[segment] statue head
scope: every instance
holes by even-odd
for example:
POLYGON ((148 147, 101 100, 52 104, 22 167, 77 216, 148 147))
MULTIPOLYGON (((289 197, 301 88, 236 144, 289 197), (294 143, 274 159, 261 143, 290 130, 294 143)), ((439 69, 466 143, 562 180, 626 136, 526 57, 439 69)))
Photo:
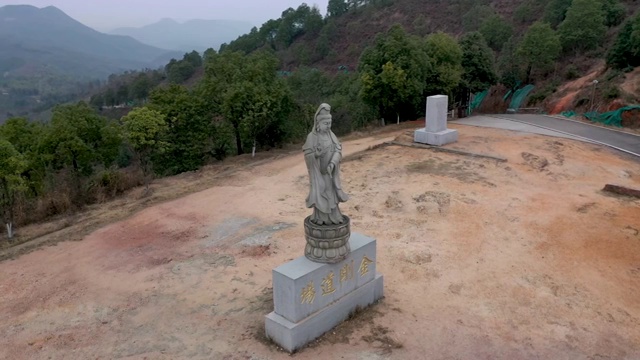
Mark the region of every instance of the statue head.
POLYGON ((330 113, 331 106, 325 103, 321 104, 316 112, 314 119, 314 132, 327 132, 331 130, 332 117, 330 113))

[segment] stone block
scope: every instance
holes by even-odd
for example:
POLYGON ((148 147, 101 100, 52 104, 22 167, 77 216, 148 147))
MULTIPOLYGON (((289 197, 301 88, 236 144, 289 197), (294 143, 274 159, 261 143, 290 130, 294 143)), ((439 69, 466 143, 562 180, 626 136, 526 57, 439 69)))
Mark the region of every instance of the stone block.
POLYGON ((437 133, 447 130, 448 95, 435 95, 427 97, 425 127, 427 132, 437 133))
POLYGON ((419 129, 414 132, 414 141, 420 143, 432 145, 437 146, 442 146, 451 143, 458 141, 458 130, 448 129, 440 132, 434 133, 426 131, 426 129, 419 129))
POLYGON ((376 240, 357 233, 352 233, 349 239, 351 252, 343 261, 333 264, 326 264, 313 262, 303 256, 293 260, 272 270, 274 299, 274 312, 291 322, 296 323, 334 302, 361 286, 373 280, 376 272, 376 240))
POLYGON ((374 279, 334 302, 297 323, 292 322, 274 312, 267 315, 265 325, 267 336, 286 350, 290 352, 294 352, 339 324, 348 318, 351 314, 359 309, 367 307, 383 297, 383 276, 376 273, 374 279))

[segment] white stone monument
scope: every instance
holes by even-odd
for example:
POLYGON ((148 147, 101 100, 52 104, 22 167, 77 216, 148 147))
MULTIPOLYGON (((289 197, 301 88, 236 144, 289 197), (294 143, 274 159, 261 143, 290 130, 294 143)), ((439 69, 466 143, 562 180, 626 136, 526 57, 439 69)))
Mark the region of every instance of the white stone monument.
POLYGON ((457 130, 447 129, 448 96, 444 95, 436 95, 427 97, 425 128, 414 131, 414 141, 420 143, 431 145, 440 146, 455 142, 458 140, 458 134, 457 130))

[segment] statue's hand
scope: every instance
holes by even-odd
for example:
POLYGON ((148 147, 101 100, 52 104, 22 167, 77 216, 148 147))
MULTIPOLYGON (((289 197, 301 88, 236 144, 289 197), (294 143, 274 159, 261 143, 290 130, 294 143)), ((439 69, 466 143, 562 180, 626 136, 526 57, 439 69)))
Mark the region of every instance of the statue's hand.
POLYGON ((333 171, 335 167, 336 166, 332 163, 330 163, 327 168, 327 171, 331 178, 332 176, 333 178, 333 171))

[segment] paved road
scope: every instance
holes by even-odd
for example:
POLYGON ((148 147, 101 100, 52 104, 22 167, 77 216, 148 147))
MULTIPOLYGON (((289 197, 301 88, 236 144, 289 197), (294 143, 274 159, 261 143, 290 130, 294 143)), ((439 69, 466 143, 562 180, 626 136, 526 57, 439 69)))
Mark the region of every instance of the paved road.
POLYGON ((466 125, 495 128, 527 133, 539 134, 543 135, 566 138, 586 142, 594 143, 593 141, 561 132, 551 130, 537 126, 527 124, 520 122, 491 116, 479 115, 475 115, 470 117, 453 120, 452 123, 466 125))
POLYGON ((640 136, 591 125, 575 121, 548 116, 532 114, 501 114, 489 116, 494 118, 503 119, 546 129, 580 138, 615 148, 624 152, 632 154, 640 157, 640 136))

